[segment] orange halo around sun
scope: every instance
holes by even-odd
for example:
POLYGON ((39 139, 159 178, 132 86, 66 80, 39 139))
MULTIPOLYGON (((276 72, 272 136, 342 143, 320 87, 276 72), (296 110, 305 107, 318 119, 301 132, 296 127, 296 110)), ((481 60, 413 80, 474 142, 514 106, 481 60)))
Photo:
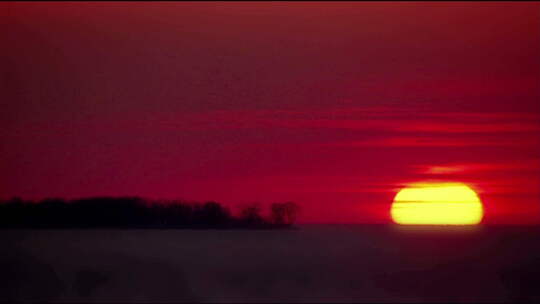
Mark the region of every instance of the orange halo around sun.
POLYGON ((398 224, 409 225, 474 225, 480 223, 483 217, 483 206, 477 194, 471 188, 464 184, 460 183, 416 183, 400 190, 395 197, 391 207, 391 216, 393 221, 398 224))

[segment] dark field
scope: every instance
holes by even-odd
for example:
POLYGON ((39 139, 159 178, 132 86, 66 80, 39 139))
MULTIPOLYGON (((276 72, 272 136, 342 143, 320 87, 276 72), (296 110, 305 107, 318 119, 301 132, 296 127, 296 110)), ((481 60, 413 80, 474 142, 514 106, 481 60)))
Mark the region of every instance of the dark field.
POLYGON ((222 302, 248 301, 253 302, 315 302, 319 301, 348 302, 401 302, 422 301, 481 302, 540 301, 540 292, 536 283, 540 273, 540 229, 532 227, 487 226, 471 228, 440 228, 384 226, 306 225, 297 230, 8 230, 0 231, 2 244, 0 251, 0 299, 7 301, 110 302, 177 302, 181 301, 222 302))

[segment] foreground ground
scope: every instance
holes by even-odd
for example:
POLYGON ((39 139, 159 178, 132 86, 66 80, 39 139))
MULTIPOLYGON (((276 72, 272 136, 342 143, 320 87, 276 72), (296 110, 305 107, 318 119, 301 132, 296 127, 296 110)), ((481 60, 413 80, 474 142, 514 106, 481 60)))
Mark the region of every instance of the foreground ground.
POLYGON ((238 231, 230 230, 8 230, 0 231, 0 299, 25 301, 92 302, 177 302, 181 301, 224 302, 246 301, 251 302, 395 302, 426 301, 477 302, 539 301, 540 295, 535 283, 540 275, 540 229, 532 227, 506 227, 502 226, 466 228, 420 228, 384 226, 310 225, 297 230, 238 231))

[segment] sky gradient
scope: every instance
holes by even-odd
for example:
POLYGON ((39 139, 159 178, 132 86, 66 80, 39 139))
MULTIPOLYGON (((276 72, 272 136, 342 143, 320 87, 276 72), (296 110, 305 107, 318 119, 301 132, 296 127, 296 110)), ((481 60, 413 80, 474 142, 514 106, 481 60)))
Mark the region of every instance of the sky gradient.
POLYGON ((139 195, 150 198, 180 198, 190 200, 215 200, 235 207, 252 202, 296 201, 302 208, 302 222, 388 223, 390 203, 399 189, 409 183, 431 180, 464 182, 477 191, 485 206, 485 223, 540 223, 540 4, 495 2, 393 3, 275 3, 78 3, 0 3, 0 66, 0 198, 19 196, 25 198, 139 195))

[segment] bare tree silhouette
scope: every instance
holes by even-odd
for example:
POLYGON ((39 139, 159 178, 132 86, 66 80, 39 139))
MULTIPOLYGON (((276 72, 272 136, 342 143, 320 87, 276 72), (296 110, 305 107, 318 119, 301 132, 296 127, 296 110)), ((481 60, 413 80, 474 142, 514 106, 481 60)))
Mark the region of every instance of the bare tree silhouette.
POLYGON ((285 225, 289 226, 293 224, 296 220, 297 215, 299 211, 298 205, 293 202, 287 202, 283 203, 273 203, 271 206, 271 220, 273 224, 281 226, 285 225))
POLYGON ((249 226, 260 226, 265 223, 263 218, 261 215, 261 209, 259 205, 255 203, 254 203, 244 207, 241 211, 240 216, 240 221, 245 224, 249 226))

